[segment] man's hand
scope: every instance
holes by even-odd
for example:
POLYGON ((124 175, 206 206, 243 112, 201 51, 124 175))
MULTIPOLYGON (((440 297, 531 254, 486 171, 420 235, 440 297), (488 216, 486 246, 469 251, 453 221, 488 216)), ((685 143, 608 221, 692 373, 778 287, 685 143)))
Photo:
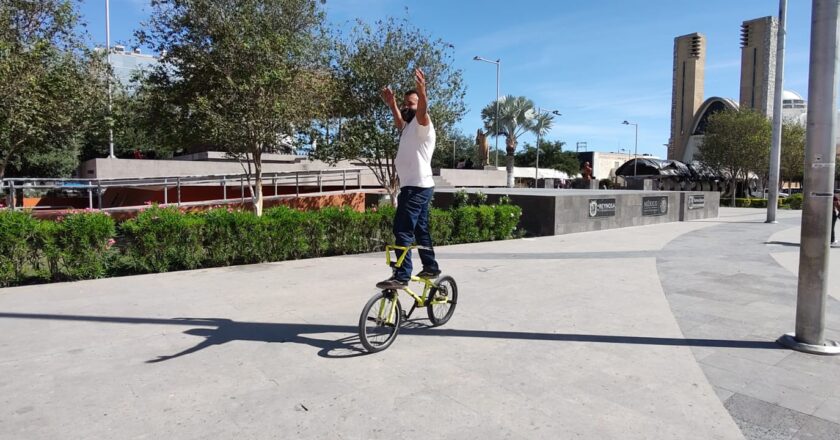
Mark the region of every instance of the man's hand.
POLYGON ((394 98, 394 93, 390 88, 389 86, 386 86, 381 89, 381 96, 384 102, 389 105, 394 102, 395 96, 394 98))
POLYGON ((426 96, 426 84, 425 75, 423 71, 418 67, 415 71, 415 77, 416 89, 420 95, 426 96))

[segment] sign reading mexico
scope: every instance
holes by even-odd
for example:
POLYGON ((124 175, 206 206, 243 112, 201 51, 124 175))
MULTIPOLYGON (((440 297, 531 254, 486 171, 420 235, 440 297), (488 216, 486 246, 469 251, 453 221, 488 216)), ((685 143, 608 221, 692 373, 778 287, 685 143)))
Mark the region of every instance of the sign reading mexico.
POLYGON ((588 213, 590 218, 599 217, 615 216, 616 210, 616 203, 614 198, 609 199, 589 199, 588 213))
POLYGON ((642 216, 657 216, 666 215, 668 211, 668 198, 665 196, 658 196, 656 197, 643 197, 642 212, 642 216))

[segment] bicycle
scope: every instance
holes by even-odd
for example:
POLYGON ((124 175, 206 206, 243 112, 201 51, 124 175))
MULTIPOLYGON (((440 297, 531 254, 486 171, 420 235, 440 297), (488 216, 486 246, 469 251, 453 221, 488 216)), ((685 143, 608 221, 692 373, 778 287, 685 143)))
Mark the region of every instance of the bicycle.
MULTIPOLYGON (((458 293, 456 281, 450 275, 442 275, 434 280, 415 276, 411 276, 411 282, 419 282, 423 284, 422 295, 418 295, 407 286, 398 290, 403 290, 414 299, 410 312, 405 313, 400 303, 397 289, 384 289, 375 295, 367 302, 362 311, 359 322, 359 333, 362 344, 369 352, 374 353, 384 350, 392 344, 398 335, 401 323, 410 318, 415 309, 426 307, 429 319, 433 326, 439 326, 448 322, 454 312, 457 302, 458 293)), ((386 248, 386 263, 393 268, 401 267, 407 254, 417 247, 416 245, 406 247, 389 245, 386 248), (394 261, 390 256, 394 250, 394 261), (402 251, 400 255, 396 253, 402 251)))

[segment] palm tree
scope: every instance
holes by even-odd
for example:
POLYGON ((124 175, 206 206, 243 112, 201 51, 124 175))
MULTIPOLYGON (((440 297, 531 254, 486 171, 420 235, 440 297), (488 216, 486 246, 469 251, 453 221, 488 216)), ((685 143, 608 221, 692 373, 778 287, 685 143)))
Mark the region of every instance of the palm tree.
POLYGON ((506 153, 507 187, 514 187, 514 177, 513 172, 515 151, 518 144, 518 137, 528 132, 543 135, 550 130, 553 117, 549 114, 542 114, 538 115, 531 100, 521 96, 517 97, 509 95, 499 99, 498 112, 498 127, 495 127, 496 117, 496 101, 492 102, 481 111, 481 115, 487 133, 496 136, 503 135, 506 139, 506 153))

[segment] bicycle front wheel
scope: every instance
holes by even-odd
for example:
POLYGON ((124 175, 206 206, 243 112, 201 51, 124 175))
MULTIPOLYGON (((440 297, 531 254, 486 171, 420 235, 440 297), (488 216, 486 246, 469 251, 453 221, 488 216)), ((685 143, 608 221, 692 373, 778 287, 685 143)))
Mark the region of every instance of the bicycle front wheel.
POLYGON ((402 317, 402 311, 397 291, 385 290, 373 296, 364 307, 360 317, 359 326, 359 333, 362 344, 369 352, 379 352, 389 347, 397 337, 402 317))
POLYGON ((457 303, 458 293, 457 285, 454 279, 450 276, 443 276, 438 279, 432 292, 430 302, 427 307, 428 316, 433 326, 439 326, 444 324, 450 319, 454 312, 457 303))

